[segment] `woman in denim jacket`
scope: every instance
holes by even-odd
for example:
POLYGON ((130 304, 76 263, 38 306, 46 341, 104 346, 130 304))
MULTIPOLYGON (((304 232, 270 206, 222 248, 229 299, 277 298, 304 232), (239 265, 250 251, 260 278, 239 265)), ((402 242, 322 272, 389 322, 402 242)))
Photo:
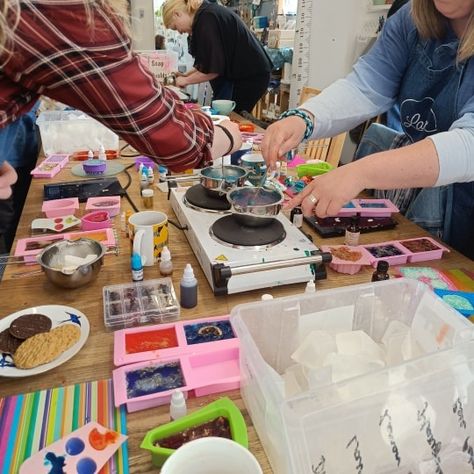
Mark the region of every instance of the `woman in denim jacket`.
POLYGON ((474 61, 470 59, 474 54, 474 0, 413 0, 388 19, 373 48, 355 64, 353 70, 346 78, 337 81, 296 110, 287 111, 285 118, 269 127, 262 144, 263 155, 270 165, 304 138, 317 138, 333 136, 395 106, 400 114, 399 131, 380 126, 373 128, 360 145, 357 156, 368 156, 318 177, 289 203, 291 207, 301 204, 304 213, 309 214, 315 209, 317 215, 323 217, 336 214, 344 204, 365 189, 392 190, 398 188, 425 188, 412 194, 406 210, 406 215, 474 260, 474 61))

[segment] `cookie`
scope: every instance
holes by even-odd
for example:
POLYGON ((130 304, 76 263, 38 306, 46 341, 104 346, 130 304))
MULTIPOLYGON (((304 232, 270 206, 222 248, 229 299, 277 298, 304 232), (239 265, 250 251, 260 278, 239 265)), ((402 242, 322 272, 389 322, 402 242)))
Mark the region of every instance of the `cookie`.
POLYGON ((1 332, 0 333, 0 353, 7 353, 13 355, 17 349, 23 341, 15 337, 10 334, 9 328, 8 328, 1 332))
POLYGON ((9 331, 11 335, 19 339, 25 340, 37 334, 47 332, 51 329, 52 323, 50 318, 41 314, 28 314, 17 317, 10 325, 9 331))
POLYGON ((65 351, 71 347, 79 340, 81 332, 78 326, 74 324, 67 324, 57 327, 48 332, 39 333, 25 340, 19 347, 13 356, 13 360, 17 368, 22 369, 30 369, 50 362, 57 358, 65 351))

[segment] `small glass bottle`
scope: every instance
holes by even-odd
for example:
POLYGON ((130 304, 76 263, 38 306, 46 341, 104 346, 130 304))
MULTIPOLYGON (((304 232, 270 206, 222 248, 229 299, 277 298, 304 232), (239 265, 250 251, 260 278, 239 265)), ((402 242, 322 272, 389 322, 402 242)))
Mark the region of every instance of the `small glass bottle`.
POLYGON ((390 277, 388 273, 389 264, 388 262, 384 260, 380 260, 377 264, 376 271, 373 272, 371 280, 373 282, 388 280, 390 277))
POLYGON ((358 212, 356 215, 351 217, 351 222, 346 229, 345 236, 345 244, 348 246, 356 246, 359 244, 360 232, 359 221, 360 223, 360 215, 358 212))
POLYGON ((150 184, 150 185, 154 183, 154 174, 153 169, 151 166, 147 168, 147 176, 148 184, 150 184))
POLYGON ((142 193, 142 198, 144 206, 147 209, 153 208, 153 203, 154 191, 151 189, 143 189, 141 193, 142 193))
POLYGON ((163 276, 168 276, 172 274, 173 272, 173 265, 171 259, 171 255, 169 250, 167 246, 164 246, 161 252, 161 257, 159 267, 160 274, 163 276))
POLYGON ((302 209, 299 207, 294 207, 291 211, 290 216, 290 220, 296 227, 301 228, 303 223, 303 218, 302 209))

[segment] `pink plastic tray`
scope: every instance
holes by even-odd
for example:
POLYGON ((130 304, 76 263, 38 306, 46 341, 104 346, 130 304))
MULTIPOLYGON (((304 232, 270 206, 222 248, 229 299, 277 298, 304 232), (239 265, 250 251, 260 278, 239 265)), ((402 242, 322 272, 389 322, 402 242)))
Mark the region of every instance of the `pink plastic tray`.
POLYGON ((44 201, 42 206, 42 210, 48 218, 61 217, 70 215, 74 215, 76 211, 79 207, 79 201, 77 197, 72 198, 59 199, 44 201))
POLYGON ((55 154, 49 156, 39 165, 31 171, 31 175, 37 178, 51 178, 61 171, 62 168, 68 163, 69 159, 69 154, 55 154))
POLYGON ((119 406, 126 403, 128 413, 169 403, 174 390, 178 388, 188 396, 193 392, 195 396, 200 396, 237 389, 240 385, 239 348, 236 347, 195 354, 168 358, 158 361, 147 361, 121 367, 113 371, 113 378, 115 405, 119 406))
POLYGON ((370 265, 372 260, 372 256, 364 247, 360 246, 333 245, 329 246, 321 246, 321 250, 325 252, 329 252, 333 255, 332 260, 328 266, 338 272, 348 274, 354 274, 361 270, 363 265, 370 265), (354 261, 350 260, 345 260, 333 254, 333 250, 341 249, 345 249, 349 252, 354 253, 356 252, 360 254, 360 258, 354 261))
POLYGON ((363 246, 371 256, 371 263, 373 267, 376 267, 378 261, 383 260, 387 261, 391 265, 398 265, 407 263, 409 251, 397 241, 386 241, 388 242, 377 243, 365 245, 363 246))
POLYGON ((432 238, 428 237, 418 237, 420 238, 407 239, 398 241, 401 246, 409 251, 408 262, 415 262, 439 259, 441 258, 444 251, 449 252, 450 250, 439 243, 432 238))
POLYGON ((344 207, 339 211, 338 215, 339 217, 356 215, 358 212, 363 217, 390 217, 391 214, 399 212, 399 210, 389 199, 353 199, 346 205, 349 207, 344 207))
POLYGON ((88 199, 86 205, 85 210, 101 211, 105 211, 109 212, 110 217, 114 217, 120 213, 120 196, 103 196, 101 197, 92 197, 88 199))
POLYGON ((52 235, 20 239, 17 242, 14 255, 18 257, 23 257, 25 263, 36 263, 36 256, 47 246, 54 242, 67 239, 72 240, 82 238, 91 238, 100 242, 107 247, 112 247, 116 245, 116 241, 113 230, 109 228, 95 231, 76 232, 72 232, 52 235))
POLYGON ((195 320, 181 321, 171 323, 123 329, 114 332, 114 362, 116 366, 150 360, 156 361, 178 356, 222 349, 239 348, 239 340, 230 324, 229 315, 216 317, 204 318, 195 320), (190 335, 199 333, 208 334, 198 342, 190 335), (227 327, 231 327, 231 332, 226 331, 227 327), (139 350, 150 348, 150 350, 139 350))

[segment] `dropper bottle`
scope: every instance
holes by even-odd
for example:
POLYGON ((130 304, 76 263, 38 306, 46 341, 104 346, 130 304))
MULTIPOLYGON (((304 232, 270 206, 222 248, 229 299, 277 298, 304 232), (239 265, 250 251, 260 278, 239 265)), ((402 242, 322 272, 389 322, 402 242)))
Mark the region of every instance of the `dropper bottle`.
POLYGON ((159 267, 160 274, 164 276, 168 276, 172 274, 173 272, 173 265, 171 259, 171 255, 168 247, 164 246, 161 252, 161 257, 159 267))
POLYGON ((316 291, 315 283, 314 280, 309 280, 307 283, 305 290, 305 293, 315 293, 316 291))
POLYGON ((180 284, 180 303, 183 308, 194 308, 197 304, 197 279, 195 278, 192 266, 188 263, 185 268, 183 274, 180 284))
POLYGON ((183 393, 180 389, 175 389, 172 394, 170 404, 170 417, 172 421, 181 418, 187 414, 187 410, 186 401, 183 393))
POLYGON ((89 160, 94 159, 94 155, 93 151, 89 149, 88 154, 87 156, 89 160))
POLYGON ((98 159, 101 160, 107 160, 107 159, 104 146, 101 144, 99 148, 98 159))

